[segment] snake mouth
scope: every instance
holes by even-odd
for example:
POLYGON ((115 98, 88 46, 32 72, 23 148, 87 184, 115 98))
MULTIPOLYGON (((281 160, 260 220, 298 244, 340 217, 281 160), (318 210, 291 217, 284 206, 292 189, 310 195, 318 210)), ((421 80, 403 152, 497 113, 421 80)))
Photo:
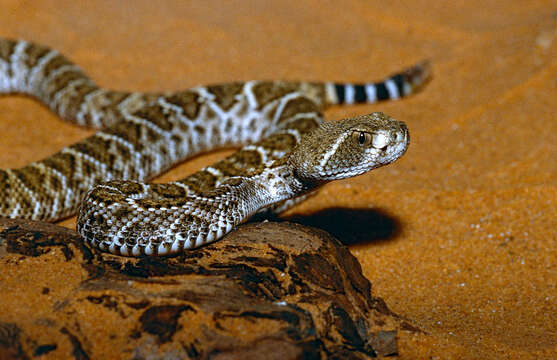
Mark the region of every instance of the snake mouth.
POLYGON ((407 126, 402 122, 398 122, 397 129, 393 130, 389 133, 389 140, 387 144, 380 144, 380 147, 375 147, 372 149, 376 151, 375 158, 372 162, 377 162, 368 169, 368 171, 376 168, 390 164, 400 158, 406 152, 410 142, 409 132, 407 126))

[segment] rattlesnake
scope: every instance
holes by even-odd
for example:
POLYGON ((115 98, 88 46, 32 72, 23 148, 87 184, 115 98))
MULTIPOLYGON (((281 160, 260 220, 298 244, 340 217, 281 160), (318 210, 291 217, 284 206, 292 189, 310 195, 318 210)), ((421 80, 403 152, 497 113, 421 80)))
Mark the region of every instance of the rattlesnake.
POLYGON ((428 62, 420 63, 381 82, 356 85, 319 82, 247 81, 200 87, 173 93, 148 93, 113 91, 98 86, 75 65, 55 50, 31 42, 0 39, 0 93, 23 93, 35 97, 64 119, 80 125, 102 128, 99 132, 48 157, 18 169, 0 170, 0 216, 52 221, 71 215, 79 208, 77 228, 84 240, 105 251, 126 256, 173 254, 217 240, 256 212, 268 209, 279 211, 289 207, 328 181, 354 176, 394 161, 406 151, 409 141, 407 128, 403 123, 379 113, 333 122, 323 122, 321 112, 330 105, 370 102, 407 96, 425 83, 430 74, 428 62), (187 157, 215 148, 242 145, 238 152, 179 181, 167 184, 141 184, 187 157))

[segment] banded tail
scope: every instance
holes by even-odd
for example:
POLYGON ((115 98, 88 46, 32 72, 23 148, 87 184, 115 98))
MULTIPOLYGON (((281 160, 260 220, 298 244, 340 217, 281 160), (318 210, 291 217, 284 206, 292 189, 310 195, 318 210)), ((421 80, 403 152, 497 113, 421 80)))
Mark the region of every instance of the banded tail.
POLYGON ((373 103, 385 100, 394 100, 414 93, 427 83, 431 77, 431 67, 430 62, 426 60, 406 69, 403 71, 392 75, 381 81, 377 82, 355 84, 351 83, 336 83, 330 82, 325 84, 326 99, 326 103, 331 105, 344 104, 373 103))

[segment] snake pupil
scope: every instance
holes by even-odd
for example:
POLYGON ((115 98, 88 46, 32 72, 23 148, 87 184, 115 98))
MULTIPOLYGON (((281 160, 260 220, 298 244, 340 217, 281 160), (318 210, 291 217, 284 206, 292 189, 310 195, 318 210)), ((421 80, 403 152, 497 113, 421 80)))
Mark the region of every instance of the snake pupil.
POLYGON ((360 132, 358 140, 361 146, 362 145, 365 143, 366 139, 365 133, 364 132, 360 132))

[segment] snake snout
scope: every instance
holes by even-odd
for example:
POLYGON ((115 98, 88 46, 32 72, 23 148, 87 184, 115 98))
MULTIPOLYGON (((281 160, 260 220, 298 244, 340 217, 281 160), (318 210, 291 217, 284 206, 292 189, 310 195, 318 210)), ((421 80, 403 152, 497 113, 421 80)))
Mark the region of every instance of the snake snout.
POLYGON ((403 143, 401 142, 408 143, 409 141, 409 131, 407 126, 404 122, 400 121, 398 121, 398 128, 395 132, 394 142, 397 143, 403 143))

